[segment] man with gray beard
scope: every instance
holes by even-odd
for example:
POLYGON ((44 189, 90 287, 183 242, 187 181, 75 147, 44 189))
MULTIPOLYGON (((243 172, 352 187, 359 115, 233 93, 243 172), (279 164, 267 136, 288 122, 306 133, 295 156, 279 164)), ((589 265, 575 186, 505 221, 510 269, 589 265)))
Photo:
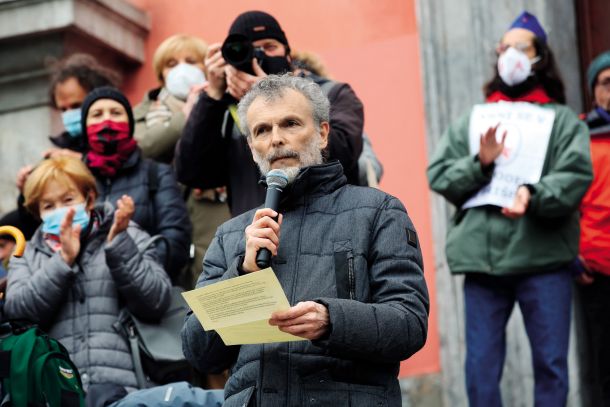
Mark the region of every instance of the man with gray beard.
MULTIPOLYGON (((230 38, 237 36, 253 47, 256 54, 256 63, 252 60, 252 71, 248 73, 243 65, 238 68, 226 62, 221 43, 210 45, 205 61, 208 86, 200 95, 190 114, 177 148, 174 162, 178 181, 190 187, 204 189, 227 186, 227 200, 233 217, 239 215, 263 203, 266 189, 258 183, 261 175, 251 157, 249 146, 239 130, 239 120, 234 108, 254 84, 269 74, 292 72, 323 86, 332 105, 327 151, 328 157, 339 160, 343 167, 348 183, 357 185, 359 181, 359 158, 363 150, 363 132, 364 114, 362 102, 348 83, 333 82, 292 65, 291 48, 285 32, 275 18, 266 12, 251 10, 238 15, 229 28, 230 38)), ((245 44, 239 42, 238 50, 245 44)))
POLYGON ((255 254, 264 247, 273 255, 271 265, 289 300, 291 309, 273 314, 268 324, 307 340, 297 342, 226 346, 216 332, 204 330, 194 315, 188 315, 182 333, 184 354, 195 368, 206 373, 217 373, 229 368, 232 372, 225 387, 225 406, 286 406, 299 405, 401 406, 401 397, 397 377, 400 362, 417 352, 426 341, 429 304, 418 237, 405 209, 398 199, 375 189, 347 185, 341 165, 336 161, 325 163, 321 153, 328 143, 329 123, 329 103, 317 84, 299 77, 270 75, 257 83, 240 101, 238 114, 254 159, 263 174, 273 169, 281 169, 288 174, 289 184, 282 193, 278 213, 269 208, 254 209, 227 222, 220 227, 204 259, 204 270, 198 281, 198 287, 258 271, 255 254))

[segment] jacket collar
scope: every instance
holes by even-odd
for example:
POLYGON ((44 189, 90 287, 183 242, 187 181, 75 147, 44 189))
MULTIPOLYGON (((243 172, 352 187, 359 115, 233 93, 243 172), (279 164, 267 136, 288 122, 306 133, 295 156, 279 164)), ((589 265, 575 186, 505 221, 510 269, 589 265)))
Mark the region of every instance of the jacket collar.
POLYGON ((343 172, 343 167, 337 159, 327 163, 303 168, 299 173, 293 183, 288 186, 282 196, 280 207, 288 207, 304 203, 307 197, 330 194, 347 183, 347 180, 343 172))
POLYGON ((135 149, 135 150, 128 158, 124 163, 122 167, 118 171, 123 171, 128 170, 136 166, 139 162, 141 158, 141 152, 139 148, 139 147, 135 149))
POLYGON ((599 112, 594 108, 587 114, 585 119, 590 131, 590 136, 593 138, 600 137, 606 137, 610 136, 610 124, 604 118, 600 116, 599 112))

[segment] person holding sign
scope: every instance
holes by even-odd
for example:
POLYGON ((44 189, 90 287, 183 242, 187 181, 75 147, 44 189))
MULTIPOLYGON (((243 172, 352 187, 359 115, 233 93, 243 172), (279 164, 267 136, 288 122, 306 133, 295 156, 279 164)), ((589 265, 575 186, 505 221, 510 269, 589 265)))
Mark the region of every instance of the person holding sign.
POLYGON ((250 273, 269 273, 270 269, 261 270, 256 255, 263 247, 271 252, 271 267, 288 299, 289 306, 270 315, 269 325, 304 340, 227 346, 217 331, 204 329, 193 313, 188 316, 182 332, 184 356, 200 371, 215 373, 230 368, 231 374, 225 387, 225 406, 256 406, 332 405, 338 402, 358 406, 401 406, 401 394, 397 377, 400 362, 417 352, 426 342, 429 304, 418 238, 412 223, 399 200, 379 190, 349 185, 338 160, 323 163, 322 152, 329 142, 329 102, 318 85, 306 79, 288 75, 270 75, 257 82, 241 100, 238 109, 240 122, 254 159, 264 175, 280 168, 286 174, 287 186, 283 189, 277 211, 267 208, 253 209, 223 224, 218 230, 204 260, 204 267, 197 286, 206 288, 214 283, 222 284, 250 273))
POLYGON ((470 406, 501 406, 500 382, 506 350, 505 327, 515 304, 519 304, 531 344, 535 381, 535 406, 561 406, 566 404, 568 389, 568 373, 567 358, 570 322, 572 277, 568 267, 578 253, 579 226, 578 205, 592 179, 588 132, 584 123, 565 105, 564 88, 544 31, 535 16, 523 11, 504 35, 496 49, 498 57, 494 78, 483 87, 487 103, 475 106, 447 130, 434 153, 427 171, 430 186, 457 208, 447 239, 446 256, 452 273, 465 274, 464 289, 466 320, 466 384, 470 406))

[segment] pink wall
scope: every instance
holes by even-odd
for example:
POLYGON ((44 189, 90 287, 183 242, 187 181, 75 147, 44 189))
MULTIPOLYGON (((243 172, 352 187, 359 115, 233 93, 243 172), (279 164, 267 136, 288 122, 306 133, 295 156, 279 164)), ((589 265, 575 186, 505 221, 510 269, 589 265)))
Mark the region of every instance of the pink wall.
POLYGON ((425 348, 402 365, 401 375, 413 375, 440 371, 439 342, 437 323, 430 204, 425 172, 427 157, 425 137, 425 123, 414 0, 309 0, 305 2, 270 0, 249 1, 245 0, 234 0, 223 2, 210 2, 198 0, 163 1, 159 0, 130 0, 133 4, 151 13, 152 27, 146 49, 147 61, 126 83, 125 90, 134 104, 140 101, 145 92, 157 85, 150 62, 155 49, 164 38, 177 33, 197 35, 209 43, 222 42, 233 19, 241 12, 256 9, 269 12, 280 21, 293 49, 313 51, 321 55, 334 78, 351 84, 364 103, 366 120, 365 127, 385 167, 382 189, 398 197, 406 206, 419 234, 426 267, 426 276, 431 298, 431 311, 428 340, 425 348))

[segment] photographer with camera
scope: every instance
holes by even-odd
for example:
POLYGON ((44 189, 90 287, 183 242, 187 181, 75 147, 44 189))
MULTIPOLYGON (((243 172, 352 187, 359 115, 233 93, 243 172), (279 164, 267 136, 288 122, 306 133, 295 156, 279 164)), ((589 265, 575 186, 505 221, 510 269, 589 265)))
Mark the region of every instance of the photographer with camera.
MULTIPOLYGON (((238 16, 231 26, 228 37, 223 44, 214 44, 209 47, 205 61, 208 83, 207 90, 201 93, 190 115, 176 149, 175 163, 178 180, 191 187, 205 189, 227 186, 232 215, 236 216, 263 203, 265 195, 265 188, 259 184, 260 174, 253 160, 246 138, 240 133, 236 111, 236 105, 255 83, 268 75, 295 71, 291 64, 290 47, 285 34, 275 18, 267 13, 259 11, 249 11, 238 16)), ((331 105, 329 144, 326 151, 327 160, 339 159, 349 183, 358 184, 358 159, 362 151, 363 111, 362 103, 348 84, 342 83, 331 89, 327 95, 331 105)), ((329 80, 312 74, 300 72, 299 76, 305 76, 321 86, 329 80)))

